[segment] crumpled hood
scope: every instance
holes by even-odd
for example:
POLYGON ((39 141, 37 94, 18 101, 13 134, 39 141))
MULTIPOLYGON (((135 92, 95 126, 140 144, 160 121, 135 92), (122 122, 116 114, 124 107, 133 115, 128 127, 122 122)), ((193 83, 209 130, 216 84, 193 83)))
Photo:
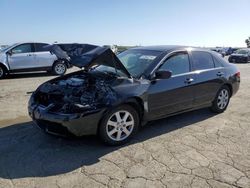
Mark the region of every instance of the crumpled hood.
POLYGON ((71 64, 80 68, 84 68, 83 67, 87 70, 94 65, 104 65, 109 66, 121 71, 127 75, 129 77, 131 76, 130 75, 126 68, 123 65, 118 58, 112 51, 110 48, 97 46, 88 44, 52 44, 54 45, 49 45, 44 48, 46 49, 57 56, 57 58, 62 59, 67 59, 71 64))

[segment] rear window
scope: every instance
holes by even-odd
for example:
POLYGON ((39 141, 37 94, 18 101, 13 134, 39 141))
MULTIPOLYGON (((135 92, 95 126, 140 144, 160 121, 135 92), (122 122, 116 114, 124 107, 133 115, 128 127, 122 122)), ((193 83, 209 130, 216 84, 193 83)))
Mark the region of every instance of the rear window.
POLYGON ((223 67, 223 64, 215 58, 213 58, 214 62, 216 68, 221 67, 223 67))
POLYGON ((226 67, 230 65, 225 59, 216 53, 214 52, 212 52, 213 57, 215 65, 215 67, 226 67))
POLYGON ((42 52, 47 51, 49 50, 45 50, 44 47, 45 46, 49 44, 41 43, 36 43, 35 46, 35 51, 38 52, 42 52))
POLYGON ((193 69, 196 70, 201 70, 214 68, 214 64, 213 59, 210 53, 206 52, 197 51, 193 51, 192 53, 193 65, 193 69))

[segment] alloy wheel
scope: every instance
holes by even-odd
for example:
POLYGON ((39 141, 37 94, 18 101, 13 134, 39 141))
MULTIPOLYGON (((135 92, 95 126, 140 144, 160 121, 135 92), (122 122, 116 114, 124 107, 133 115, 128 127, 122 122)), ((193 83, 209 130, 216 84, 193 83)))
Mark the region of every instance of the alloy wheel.
POLYGON ((64 64, 60 63, 59 63, 55 65, 55 70, 56 74, 60 74, 58 75, 64 74, 64 73, 66 69, 64 64))
POLYGON ((3 68, 1 66, 0 68, 0 78, 2 78, 4 74, 3 68))
POLYGON ((217 100, 217 105, 219 109, 223 110, 227 105, 229 101, 229 94, 227 89, 222 89, 219 94, 217 100))
POLYGON ((131 113, 127 111, 123 110, 119 111, 118 111, 111 115, 107 122, 106 127, 106 131, 109 138, 115 141, 121 141, 127 138, 133 131, 135 123, 134 119, 131 113))

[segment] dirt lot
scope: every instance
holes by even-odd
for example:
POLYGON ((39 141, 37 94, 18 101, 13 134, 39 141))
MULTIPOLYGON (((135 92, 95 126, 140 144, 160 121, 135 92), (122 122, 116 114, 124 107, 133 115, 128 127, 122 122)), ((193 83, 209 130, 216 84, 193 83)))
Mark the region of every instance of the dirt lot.
POLYGON ((66 139, 50 136, 43 133, 34 126, 27 114, 27 103, 29 96, 26 92, 32 91, 41 83, 52 77, 45 74, 20 75, 0 81, 0 187, 107 187, 204 187, 250 187, 250 64, 239 64, 242 79, 240 91, 232 99, 227 111, 218 115, 210 113, 208 109, 204 109, 157 121, 143 128, 130 144, 120 147, 110 147, 104 146, 94 137, 88 137, 80 139, 66 139))

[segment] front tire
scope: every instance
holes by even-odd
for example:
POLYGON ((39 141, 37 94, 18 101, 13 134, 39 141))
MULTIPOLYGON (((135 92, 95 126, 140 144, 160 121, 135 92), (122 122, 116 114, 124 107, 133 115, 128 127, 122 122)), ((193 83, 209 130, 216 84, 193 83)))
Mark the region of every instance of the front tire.
POLYGON ((139 117, 138 113, 134 108, 129 105, 122 105, 120 106, 115 108, 106 114, 100 124, 99 129, 99 135, 101 139, 105 144, 112 145, 121 145, 127 143, 136 133, 138 129, 139 125, 139 117))
POLYGON ((52 68, 53 73, 56 75, 64 75, 67 69, 67 68, 66 64, 62 61, 59 61, 55 62, 52 68))
POLYGON ((210 108, 212 112, 219 113, 221 113, 225 111, 228 105, 230 100, 231 94, 230 90, 228 86, 225 85, 221 87, 216 96, 212 104, 211 108, 210 108))
POLYGON ((6 76, 6 72, 4 68, 1 66, 0 67, 0 79, 2 79, 6 76))

